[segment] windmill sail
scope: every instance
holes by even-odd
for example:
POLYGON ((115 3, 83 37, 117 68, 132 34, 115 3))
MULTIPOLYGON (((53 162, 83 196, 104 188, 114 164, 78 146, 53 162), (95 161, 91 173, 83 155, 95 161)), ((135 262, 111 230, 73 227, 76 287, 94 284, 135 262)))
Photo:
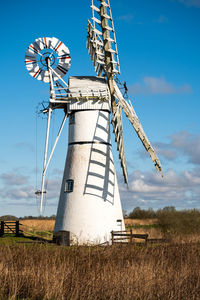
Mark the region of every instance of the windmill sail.
POLYGON ((161 165, 159 160, 156 154, 147 137, 139 120, 137 116, 131 103, 129 104, 124 98, 119 88, 115 81, 114 88, 114 95, 118 100, 119 105, 121 106, 127 117, 131 123, 135 130, 138 136, 142 142, 145 148, 150 155, 151 158, 155 165, 156 169, 162 173, 161 165))
POLYGON ((92 61, 95 68, 95 70, 98 76, 102 76, 101 75, 104 69, 105 61, 105 56, 103 44, 103 41, 100 35, 102 33, 97 31, 92 25, 90 21, 89 21, 87 29, 88 33, 87 40, 87 45, 88 51, 90 55, 92 61))
POLYGON ((138 136, 142 142, 145 148, 148 152, 157 170, 162 174, 161 165, 159 160, 143 129, 131 103, 129 104, 124 98, 114 79, 115 75, 120 74, 120 69, 117 46, 113 20, 109 0, 100 0, 100 7, 95 6, 93 0, 92 1, 92 17, 93 25, 89 20, 88 27, 87 47, 98 76, 101 76, 102 72, 104 71, 107 77, 111 95, 112 103, 112 110, 113 116, 112 123, 120 159, 125 183, 128 183, 123 141, 122 124, 122 120, 119 109, 122 108, 135 130, 138 136), (118 103, 115 102, 117 98, 118 103))
MULTIPOLYGON (((88 26, 87 47, 94 66, 96 72, 98 76, 102 76, 103 70, 108 77, 113 74, 115 75, 120 74, 120 69, 118 53, 115 33, 111 10, 109 0, 101 1, 101 7, 99 8, 94 5, 94 1, 92 0, 92 23, 88 20, 88 26)), ((124 181, 128 186, 128 178, 127 171, 124 148, 123 136, 122 123, 121 108, 117 106, 115 100, 114 102, 112 98, 112 109, 113 117, 112 119, 113 131, 115 135, 115 140, 117 144, 117 149, 119 152, 119 157, 121 164, 124 180, 124 181)))
POLYGON ((128 186, 128 177, 126 163, 124 148, 123 135, 122 119, 121 108, 120 106, 116 106, 114 110, 113 111, 113 117, 111 122, 113 126, 113 131, 115 135, 115 140, 117 143, 117 149, 119 152, 119 157, 121 164, 124 180, 124 181, 128 186))
POLYGON ((105 0, 101 1, 101 7, 99 8, 94 5, 94 1, 92 0, 92 6, 91 4, 92 12, 92 24, 89 20, 87 29, 88 33, 87 42, 87 47, 92 60, 95 67, 96 72, 99 77, 104 68, 105 73, 114 74, 120 74, 120 69, 118 53, 115 33, 113 20, 110 5, 109 0, 105 0), (109 62, 106 62, 106 59, 109 55, 109 62))

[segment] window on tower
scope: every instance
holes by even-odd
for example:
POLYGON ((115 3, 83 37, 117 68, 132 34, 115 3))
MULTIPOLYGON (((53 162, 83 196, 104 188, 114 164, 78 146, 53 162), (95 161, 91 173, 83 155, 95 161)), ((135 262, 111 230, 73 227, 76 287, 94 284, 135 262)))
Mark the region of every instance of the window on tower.
POLYGON ((65 188, 64 192, 68 193, 73 192, 74 182, 75 181, 71 179, 67 179, 69 180, 66 180, 65 184, 65 188))

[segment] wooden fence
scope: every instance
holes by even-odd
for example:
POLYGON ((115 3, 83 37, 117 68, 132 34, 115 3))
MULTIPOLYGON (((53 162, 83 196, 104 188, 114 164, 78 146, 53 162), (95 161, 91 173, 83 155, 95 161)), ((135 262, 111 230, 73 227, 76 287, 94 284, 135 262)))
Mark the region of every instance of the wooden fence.
POLYGON ((4 236, 6 234, 15 234, 13 235, 18 236, 22 235, 22 231, 23 232, 20 228, 20 225, 23 225, 18 222, 20 221, 1 221, 0 226, 1 224, 0 229, 0 237, 4 236))
POLYGON ((134 243, 135 241, 135 239, 141 239, 145 241, 147 244, 148 238, 148 234, 134 234, 131 228, 129 231, 112 231, 111 234, 112 244, 121 242, 124 243, 134 243))

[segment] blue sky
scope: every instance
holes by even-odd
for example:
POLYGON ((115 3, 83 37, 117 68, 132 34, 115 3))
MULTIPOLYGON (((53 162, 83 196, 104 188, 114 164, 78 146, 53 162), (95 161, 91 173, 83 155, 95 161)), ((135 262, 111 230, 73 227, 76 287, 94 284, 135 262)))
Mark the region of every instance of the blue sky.
MULTIPOLYGON (((164 178, 160 177, 154 169, 153 165, 128 121, 124 115, 124 138, 129 177, 129 191, 123 183, 115 144, 113 139, 113 151, 118 177, 123 208, 129 212, 136 206, 155 209, 173 205, 179 209, 190 208, 200 208, 200 125, 199 121, 200 101, 200 42, 199 38, 200 18, 200 0, 110 0, 114 21, 121 68, 120 80, 127 82, 130 98, 147 135, 157 151, 163 167, 164 178)), ((95 75, 86 47, 86 33, 87 21, 91 16, 90 1, 42 1, 1 1, 0 17, 1 33, 1 107, 0 188, 0 215, 9 214, 20 216, 38 214, 38 201, 34 195, 35 189, 40 187, 46 120, 38 118, 36 131, 36 106, 43 101, 48 101, 49 93, 48 85, 33 79, 28 73, 24 65, 24 55, 27 47, 37 38, 47 36, 55 36, 69 47, 72 59, 72 65, 66 77, 74 75, 95 75)), ((67 147, 67 125, 58 144, 48 175, 48 196, 46 200, 45 215, 55 214, 67 147)), ((56 112, 53 117, 52 139, 56 134, 58 124, 63 116, 63 112, 56 112)))

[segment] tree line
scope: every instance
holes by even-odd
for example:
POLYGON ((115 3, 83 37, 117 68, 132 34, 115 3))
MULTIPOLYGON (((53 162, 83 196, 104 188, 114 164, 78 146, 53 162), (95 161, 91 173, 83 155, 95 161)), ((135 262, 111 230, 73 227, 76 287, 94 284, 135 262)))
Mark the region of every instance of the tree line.
POLYGON ((133 211, 128 214, 127 217, 133 219, 156 219, 158 224, 163 232, 167 234, 200 234, 200 209, 190 209, 178 210, 173 206, 169 206, 162 209, 154 210, 150 208, 146 210, 142 209, 139 207, 134 208, 133 211))

